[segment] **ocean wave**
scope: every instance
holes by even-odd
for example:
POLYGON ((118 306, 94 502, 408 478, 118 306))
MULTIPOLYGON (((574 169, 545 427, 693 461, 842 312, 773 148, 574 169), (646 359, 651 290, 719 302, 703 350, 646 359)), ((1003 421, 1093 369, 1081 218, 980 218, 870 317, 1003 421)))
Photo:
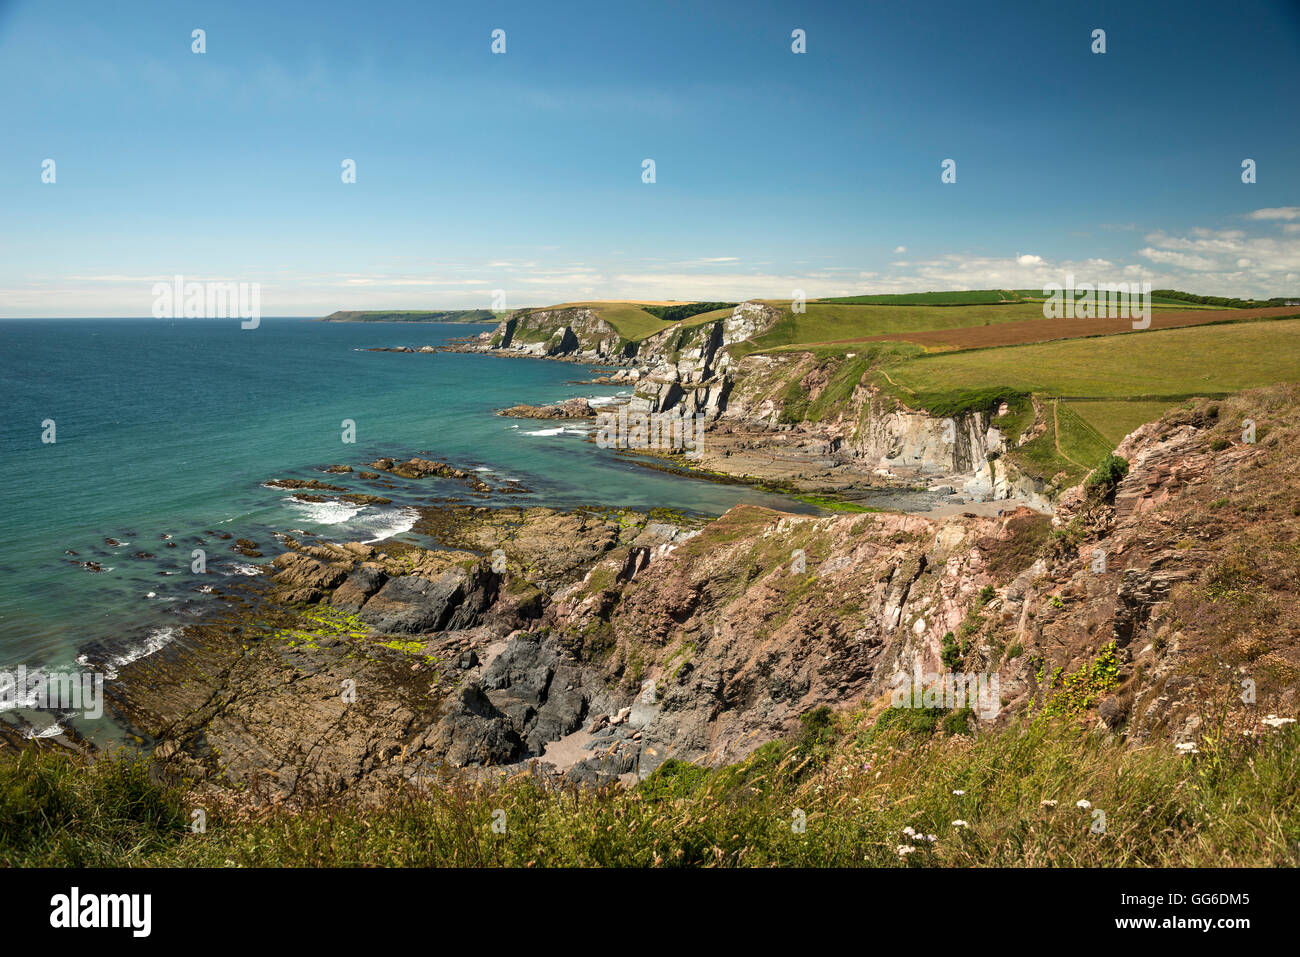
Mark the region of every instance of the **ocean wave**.
POLYGON ((40 739, 57 736, 64 733, 64 727, 57 721, 53 721, 47 727, 40 729, 33 727, 24 728, 22 732, 23 737, 29 740, 40 739))
POLYGON ((363 543, 370 544, 375 543, 410 530, 415 524, 420 514, 414 508, 402 508, 395 510, 387 510, 376 515, 376 520, 370 529, 377 537, 365 539, 363 543))
MULTIPOLYGON (((172 641, 177 630, 168 626, 151 630, 141 642, 116 655, 111 655, 101 663, 105 678, 109 680, 117 679, 120 668, 156 652, 172 641)), ((77 663, 84 666, 91 665, 91 659, 84 654, 76 659, 77 663)))
POLYGON ((233 574, 248 576, 253 576, 261 573, 262 567, 252 563, 234 562, 229 565, 233 574))
POLYGON ((551 437, 565 434, 584 435, 588 434, 588 430, 563 427, 535 430, 531 431, 526 431, 520 434, 531 436, 546 437, 551 437))
POLYGON ((323 525, 336 525, 346 523, 358 514, 365 506, 335 501, 330 501, 317 503, 301 501, 291 497, 287 503, 297 512, 299 517, 313 523, 323 525))

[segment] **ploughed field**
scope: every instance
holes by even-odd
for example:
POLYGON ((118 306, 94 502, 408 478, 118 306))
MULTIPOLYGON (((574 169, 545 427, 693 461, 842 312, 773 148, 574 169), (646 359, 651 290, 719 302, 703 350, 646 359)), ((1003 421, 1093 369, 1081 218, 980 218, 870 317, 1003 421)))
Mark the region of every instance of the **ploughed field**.
POLYGON ((1170 311, 1152 309, 1149 328, 1134 330, 1133 320, 1117 318, 1040 318, 1001 322, 996 324, 910 331, 867 336, 824 344, 902 340, 933 349, 978 349, 1066 339, 1116 335, 1134 331, 1150 331, 1201 325, 1300 316, 1300 309, 1294 306, 1238 310, 1213 310, 1201 309, 1170 311))

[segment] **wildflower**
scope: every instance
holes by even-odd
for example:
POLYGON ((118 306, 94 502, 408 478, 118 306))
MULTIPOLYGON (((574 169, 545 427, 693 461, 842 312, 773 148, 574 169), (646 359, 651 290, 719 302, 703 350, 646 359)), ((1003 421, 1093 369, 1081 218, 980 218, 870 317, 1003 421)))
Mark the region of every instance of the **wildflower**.
POLYGON ((937 836, 933 834, 924 835, 924 839, 930 843, 933 843, 937 841, 937 836))
POLYGON ((966 792, 960 789, 957 789, 952 792, 954 796, 963 796, 966 792))
POLYGON ((1195 754, 1199 753, 1194 742, 1183 742, 1175 745, 1176 750, 1181 753, 1190 754, 1195 754))
POLYGON ((959 828, 966 828, 969 826, 967 821, 961 819, 957 819, 952 822, 952 826, 959 828))
POLYGON ((910 826, 906 826, 902 831, 902 833, 910 837, 916 838, 917 832, 910 826))
POLYGON ((1076 802, 1076 806, 1081 809, 1086 810, 1092 807, 1090 802, 1085 799, 1082 799, 1076 802))
POLYGON ((1040 802, 1040 806, 1050 810, 1055 808, 1058 804, 1058 800, 1045 799, 1040 802))
POLYGON ((1273 728, 1277 729, 1288 723, 1295 723, 1296 718, 1283 718, 1273 714, 1271 714, 1261 720, 1261 723, 1273 728))
POLYGON ((905 858, 905 856, 912 853, 917 849, 913 846, 907 845, 899 845, 896 850, 900 858, 905 858))

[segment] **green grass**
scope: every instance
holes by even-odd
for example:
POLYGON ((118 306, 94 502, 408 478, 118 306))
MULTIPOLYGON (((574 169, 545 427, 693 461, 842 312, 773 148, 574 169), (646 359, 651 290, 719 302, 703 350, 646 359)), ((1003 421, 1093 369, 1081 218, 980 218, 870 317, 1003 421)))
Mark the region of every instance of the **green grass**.
MULTIPOLYGON (((970 866, 1296 866, 1300 859, 1300 734, 1294 726, 1253 736, 1208 721, 1194 755, 1177 754, 1166 740, 1138 749, 1065 718, 1041 717, 992 734, 965 735, 954 711, 916 717, 893 708, 878 714, 809 714, 794 738, 766 743, 742 763, 714 770, 672 761, 633 789, 547 789, 526 774, 484 785, 450 778, 424 791, 405 787, 367 808, 335 798, 299 810, 196 794, 150 780, 143 766, 113 759, 90 764, 45 747, 0 759, 0 864, 7 866, 623 866, 833 866, 837 867, 970 866), (190 812, 201 806, 206 810, 206 833, 190 833, 190 812), (935 842, 912 839, 903 829, 935 835, 935 842), (1097 809, 1105 814, 1105 832, 1096 832, 1097 809)), ((1094 668, 1075 705, 1096 690, 1094 668)))
POLYGON ((809 494, 793 496, 796 500, 810 504, 833 511, 845 513, 876 513, 885 511, 878 507, 862 505, 858 503, 843 500, 822 495, 809 494))
POLYGON ((738 304, 733 302, 693 302, 679 305, 665 306, 648 305, 641 307, 644 311, 664 321, 678 323, 705 314, 729 313, 738 304))
POLYGON ((589 308, 595 312, 599 318, 611 325, 625 340, 640 340, 670 327, 673 323, 662 320, 635 303, 625 302, 575 302, 547 308, 549 309, 572 308, 589 308))
MULTIPOLYGON (((1023 391, 1068 398, 1129 399, 1178 399, 1198 395, 1218 395, 1300 378, 1300 318, 1126 333, 1107 336, 922 356, 887 370, 894 381, 911 389, 916 397, 984 388, 992 381, 1023 391)), ((893 389, 882 377, 881 388, 893 389)))
POLYGON ((1112 446, 1116 446, 1126 436, 1141 425, 1154 421, 1177 404, 1177 400, 1131 401, 1084 401, 1062 402, 1060 406, 1062 410, 1067 408, 1094 427, 1112 446))
MULTIPOLYGON (((1150 298, 1153 307, 1175 307, 1181 310, 1210 309, 1218 309, 1226 307, 1215 305, 1205 305, 1189 302, 1184 300, 1157 295, 1153 292, 1150 298)), ((1022 298, 1028 300, 1043 300, 1045 297, 1042 289, 1024 289, 1010 291, 1022 298)), ((1082 294, 1076 289, 1076 300, 1082 294)))
MULTIPOLYGON (((791 313, 787 302, 771 302, 784 313, 770 330, 731 350, 743 354, 802 347, 808 344, 826 344, 872 336, 898 334, 938 329, 960 328, 1042 318, 1041 305, 1010 303, 966 308, 931 305, 898 306, 837 304, 809 302, 803 315, 791 313)), ((839 351, 857 351, 869 344, 848 342, 834 347, 839 351)))
MULTIPOLYGON (((911 408, 922 408, 941 418, 987 407, 1000 394, 1038 395, 1043 402, 1047 431, 1006 455, 1025 472, 1047 481, 1062 473, 1069 482, 1079 480, 1106 457, 1126 434, 1191 395, 1217 396, 1300 377, 1300 318, 1174 329, 918 356, 896 362, 873 374, 878 385, 911 408), (1056 408, 1059 436, 1053 425, 1051 409, 1055 397, 1062 397, 1056 408)), ((1011 441, 1033 421, 1026 404, 1016 405, 1012 417, 995 422, 1011 441)))
POLYGON ((1066 473, 1066 482, 1072 484, 1083 478, 1089 470, 1100 464, 1115 446, 1089 423, 1067 406, 1058 404, 1054 418, 1048 404, 1047 432, 1007 454, 1032 474, 1047 480, 1062 471, 1066 473))
POLYGON ((963 291, 942 291, 900 294, 882 294, 826 298, 815 300, 819 303, 886 305, 965 305, 988 304, 1016 301, 1020 296, 1016 291, 1006 290, 967 290, 963 291))

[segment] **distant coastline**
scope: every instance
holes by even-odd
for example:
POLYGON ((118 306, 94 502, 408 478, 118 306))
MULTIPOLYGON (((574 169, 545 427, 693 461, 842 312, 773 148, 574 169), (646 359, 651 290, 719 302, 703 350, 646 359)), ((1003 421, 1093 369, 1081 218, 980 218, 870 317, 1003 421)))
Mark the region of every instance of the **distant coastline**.
POLYGON ((474 323, 497 322, 501 317, 486 309, 470 310, 416 311, 337 311, 316 321, 329 322, 412 322, 435 323, 474 323))

